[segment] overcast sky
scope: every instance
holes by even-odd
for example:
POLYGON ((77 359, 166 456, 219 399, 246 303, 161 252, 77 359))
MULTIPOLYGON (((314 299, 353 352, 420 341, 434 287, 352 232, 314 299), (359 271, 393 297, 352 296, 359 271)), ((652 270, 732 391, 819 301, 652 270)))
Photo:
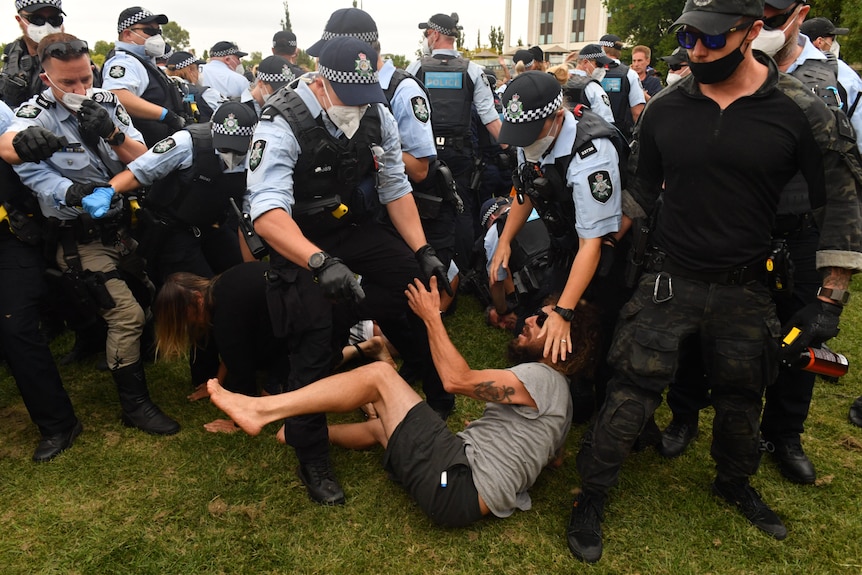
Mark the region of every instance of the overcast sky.
MULTIPOLYGON (((199 55, 219 40, 233 40, 245 52, 261 51, 265 57, 270 54, 272 35, 279 29, 284 13, 282 0, 197 1, 145 0, 142 6, 154 13, 163 13, 189 32, 191 45, 199 55)), ((503 28, 505 23, 505 0, 464 0, 460 2, 434 3, 411 0, 360 0, 358 6, 368 12, 376 21, 383 51, 403 55, 412 60, 421 40, 421 33, 417 26, 419 22, 427 20, 432 14, 457 12, 464 29, 467 48, 475 47, 478 30, 485 45, 491 26, 503 28)), ((97 40, 115 41, 117 19, 122 9, 135 4, 101 0, 63 0, 63 8, 66 13, 65 31, 88 41, 93 46, 97 40)), ((352 6, 351 0, 287 0, 293 31, 297 35, 300 48, 305 48, 319 39, 330 14, 335 10, 352 6)), ((8 15, 0 18, 0 42, 8 42, 20 36, 21 32, 15 20, 14 3, 10 0, 3 3, 8 15)), ((513 44, 521 37, 526 45, 527 0, 513 0, 513 44)))

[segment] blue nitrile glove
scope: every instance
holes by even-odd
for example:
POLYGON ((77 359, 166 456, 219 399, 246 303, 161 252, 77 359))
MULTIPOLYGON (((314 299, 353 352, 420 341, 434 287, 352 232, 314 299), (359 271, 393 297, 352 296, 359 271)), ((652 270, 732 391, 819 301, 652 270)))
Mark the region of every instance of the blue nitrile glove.
POLYGON ((110 207, 112 198, 115 190, 111 187, 96 187, 92 193, 83 198, 82 203, 84 210, 94 218, 98 218, 103 217, 110 207))

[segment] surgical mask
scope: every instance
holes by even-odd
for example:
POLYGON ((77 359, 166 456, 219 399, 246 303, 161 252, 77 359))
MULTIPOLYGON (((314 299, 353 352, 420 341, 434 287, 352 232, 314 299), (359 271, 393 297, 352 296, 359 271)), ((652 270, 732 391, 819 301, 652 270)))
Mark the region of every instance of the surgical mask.
POLYGON ((71 111, 77 113, 81 108, 84 101, 92 98, 93 91, 92 87, 86 89, 86 93, 83 95, 64 91, 58 87, 46 72, 46 76, 57 91, 61 92, 62 95, 61 100, 64 106, 71 111))
POLYGON ((245 73, 244 65, 240 62, 237 66, 234 71, 240 75, 244 75, 245 73))
POLYGON ((37 44, 45 37, 50 34, 61 33, 63 30, 62 26, 60 27, 54 27, 47 23, 41 26, 37 26, 32 23, 28 24, 26 33, 29 38, 37 44))
POLYGON ((676 83, 680 81, 684 77, 679 74, 672 72, 667 73, 666 81, 668 86, 671 86, 676 83))
POLYGON ((330 105, 326 110, 327 115, 332 122, 343 132, 348 139, 352 138, 358 130, 361 120, 368 107, 367 105, 359 106, 339 106, 333 105, 325 84, 324 85, 324 90, 330 105))
POLYGON ((840 49, 840 45, 836 37, 833 41, 829 51, 830 52, 835 55, 836 58, 840 57, 839 56, 840 49))
MULTIPOLYGON (((161 34, 157 34, 157 35, 146 37, 143 45, 144 47, 145 54, 150 57, 157 58, 164 56, 166 47, 166 42, 161 34)), ((132 32, 140 37, 144 37, 144 36, 134 31, 132 32)))
POLYGON ((527 162, 537 163, 551 146, 556 138, 555 130, 556 124, 556 118, 549 131, 548 135, 535 141, 535 142, 523 148, 524 155, 527 162))
POLYGON ((590 77, 600 82, 603 80, 607 72, 606 68, 601 67, 597 67, 590 73, 590 77))
POLYGON ((763 52, 772 57, 776 55, 783 47, 786 43, 786 38, 783 29, 768 30, 762 29, 757 37, 753 41, 752 48, 763 52))
POLYGON ((228 171, 231 171, 237 167, 241 166, 245 161, 247 153, 241 153, 233 151, 224 152, 218 151, 218 155, 227 167, 228 171))

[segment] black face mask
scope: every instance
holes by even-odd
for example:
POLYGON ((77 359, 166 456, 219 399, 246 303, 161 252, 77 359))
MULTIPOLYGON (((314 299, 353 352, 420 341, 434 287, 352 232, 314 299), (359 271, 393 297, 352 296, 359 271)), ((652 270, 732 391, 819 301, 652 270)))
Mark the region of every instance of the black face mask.
POLYGON ((733 50, 723 57, 711 62, 703 63, 689 62, 689 67, 697 82, 704 84, 712 84, 721 82, 730 77, 744 60, 744 55, 741 48, 744 43, 747 36, 747 29, 746 34, 737 49, 733 50))

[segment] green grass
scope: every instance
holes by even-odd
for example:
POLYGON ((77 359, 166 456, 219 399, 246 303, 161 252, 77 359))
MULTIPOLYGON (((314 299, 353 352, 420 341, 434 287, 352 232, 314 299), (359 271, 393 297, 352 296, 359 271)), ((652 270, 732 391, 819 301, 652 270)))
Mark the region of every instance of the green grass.
MULTIPOLYGON (((584 427, 573 427, 567 446, 568 457, 560 470, 546 470, 532 490, 533 509, 504 520, 487 519, 467 529, 445 530, 433 526, 400 488, 389 481, 380 466, 381 451, 355 452, 333 449, 334 464, 347 496, 345 507, 327 508, 311 503, 294 472, 296 461, 292 451, 274 441, 275 424, 258 437, 209 434, 201 426, 222 414, 208 402, 187 403, 190 382, 184 362, 147 366, 154 399, 184 426, 180 434, 162 439, 124 428, 119 421, 119 405, 109 376, 86 365, 63 368, 62 375, 84 429, 73 448, 49 464, 35 465, 29 460, 38 438, 8 372, 0 366, 0 416, 3 422, 0 467, 0 574, 11 574, 362 573, 462 573, 755 574, 862 574, 862 473, 862 431, 846 422, 848 406, 861 392, 862 303, 852 301, 843 317, 842 332, 832 346, 849 357, 852 371, 837 384, 819 382, 803 442, 820 475, 816 486, 796 486, 781 479, 773 462, 765 459, 753 483, 788 525, 789 537, 776 542, 749 525, 738 513, 714 499, 709 490, 714 468, 709 453, 711 412, 701 417, 701 435, 683 457, 667 462, 652 450, 629 457, 606 510, 604 558, 595 566, 586 566, 570 557, 563 531, 578 482, 574 459, 584 427)), ((462 296, 457 313, 447 323, 456 344, 473 367, 503 366, 506 335, 485 326, 476 301, 462 296)), ((455 430, 481 413, 479 403, 461 397, 449 425, 455 430)), ((59 356, 72 346, 66 335, 52 345, 59 356)), ((662 427, 670 417, 664 405, 656 415, 662 427)))

